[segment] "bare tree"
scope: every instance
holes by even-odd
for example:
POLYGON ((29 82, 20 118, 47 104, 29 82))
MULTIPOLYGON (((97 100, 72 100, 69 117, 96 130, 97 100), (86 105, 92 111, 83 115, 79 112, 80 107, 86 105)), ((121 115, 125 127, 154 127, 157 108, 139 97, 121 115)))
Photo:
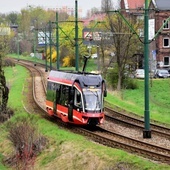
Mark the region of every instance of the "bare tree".
MULTIPOLYGON (((139 47, 141 46, 140 42, 137 38, 137 37, 130 27, 126 24, 120 15, 118 14, 112 13, 114 14, 108 14, 106 28, 112 33, 113 37, 112 36, 113 42, 113 43, 115 54, 114 58, 115 57, 114 61, 116 62, 118 69, 118 79, 117 90, 121 90, 125 71, 127 67, 129 67, 132 63, 134 64, 132 60, 135 58, 132 58, 133 54, 138 53, 139 47)), ((135 23, 133 19, 128 19, 129 25, 130 25, 135 28, 137 28, 138 23, 135 23)))
POLYGON ((47 140, 44 136, 40 135, 37 124, 36 123, 34 117, 30 116, 28 117, 22 118, 18 118, 17 122, 9 124, 9 135, 8 137, 12 144, 15 150, 15 158, 13 163, 15 163, 17 169, 22 169, 24 170, 33 169, 35 159, 38 153, 42 151, 42 150, 45 146, 47 142, 47 140))
POLYGON ((102 0, 101 3, 101 10, 104 12, 106 12, 112 9, 113 9, 113 4, 112 0, 102 0))
POLYGON ((123 20, 123 15, 118 12, 113 12, 113 8, 114 8, 112 0, 102 0, 102 11, 106 12, 107 16, 106 29, 110 31, 112 33, 113 37, 113 43, 115 54, 115 59, 114 59, 117 65, 118 69, 118 77, 117 90, 121 90, 125 71, 128 66, 133 63, 134 64, 132 60, 134 60, 135 59, 131 57, 136 53, 139 53, 139 47, 141 46, 140 42, 135 34, 137 31, 135 32, 131 30, 137 30, 138 27, 140 23, 135 21, 134 17, 125 18, 125 16, 123 20), (126 20, 129 24, 129 25, 124 21, 126 20), (134 27, 133 28, 133 29, 130 28, 134 27))

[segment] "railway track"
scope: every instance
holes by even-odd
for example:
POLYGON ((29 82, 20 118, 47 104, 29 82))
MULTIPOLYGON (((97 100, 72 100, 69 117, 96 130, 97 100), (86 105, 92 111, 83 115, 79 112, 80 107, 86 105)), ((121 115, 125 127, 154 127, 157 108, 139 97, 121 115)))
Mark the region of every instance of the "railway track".
MULTIPOLYGON (((106 120, 114 122, 118 122, 123 124, 129 127, 138 128, 139 130, 143 130, 144 128, 144 121, 140 118, 136 118, 132 116, 124 114, 125 113, 119 112, 118 112, 110 108, 106 107, 105 109, 106 113, 106 117, 105 115, 106 120)), ((152 132, 153 134, 158 135, 162 137, 165 137, 170 140, 170 128, 156 124, 150 123, 152 132)))
POLYGON ((125 150, 126 151, 134 154, 139 155, 152 160, 160 162, 169 164, 170 158, 170 149, 164 148, 157 145, 150 144, 145 142, 128 137, 125 136, 108 130, 98 127, 95 131, 87 130, 88 131, 83 131, 84 134, 92 139, 92 140, 107 146, 125 150))
MULTIPOLYGON (((158 162, 170 164, 170 148, 168 147, 164 147, 154 144, 140 140, 135 139, 132 137, 128 137, 123 135, 119 133, 114 132, 114 130, 109 130, 101 126, 102 127, 90 128, 91 129, 73 126, 66 124, 57 119, 51 119, 47 116, 45 108, 45 103, 46 85, 45 81, 47 74, 44 73, 44 68, 42 72, 41 66, 33 66, 33 64, 28 64, 28 62, 21 61, 17 63, 28 68, 33 78, 32 80, 33 90, 33 99, 38 107, 40 109, 36 112, 39 112, 44 118, 49 119, 53 122, 65 127, 67 130, 71 130, 73 132, 81 134, 86 136, 90 139, 101 144, 105 145, 109 147, 118 148, 134 154, 139 155, 154 161, 158 161, 158 162)), ((134 128, 143 129, 143 123, 141 120, 137 119, 136 120, 129 116, 118 113, 114 113, 114 115, 112 110, 108 108, 106 108, 107 113, 111 112, 112 116, 106 116, 106 121, 115 121, 119 122, 123 121, 125 126, 130 126, 134 128), (141 124, 141 126, 136 127, 138 126, 137 125, 141 124)), ((151 129, 155 129, 155 135, 160 135, 162 127, 153 124, 151 129)), ((164 133, 169 133, 167 127, 167 132, 165 126, 164 128, 164 133)))

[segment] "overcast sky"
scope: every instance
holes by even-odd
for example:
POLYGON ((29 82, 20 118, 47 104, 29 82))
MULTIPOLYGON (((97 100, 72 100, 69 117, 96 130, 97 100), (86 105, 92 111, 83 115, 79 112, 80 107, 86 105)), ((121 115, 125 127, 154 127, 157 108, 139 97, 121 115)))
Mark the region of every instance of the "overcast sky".
MULTIPOLYGON (((48 7, 52 8, 53 7, 59 7, 66 6, 75 8, 75 0, 1 0, 0 7, 0 13, 6 13, 14 11, 19 12, 20 12, 21 9, 24 8, 28 7, 30 5, 35 6, 48 7)), ((82 8, 83 12, 83 15, 85 15, 87 11, 88 10, 94 7, 100 8, 101 6, 101 0, 78 0, 78 8, 82 8)))
MULTIPOLYGON (((18 12, 20 12, 22 8, 25 8, 31 5, 32 6, 51 7, 49 8, 56 7, 60 7, 64 6, 73 7, 74 9, 75 5, 75 0, 0 0, 1 1, 0 6, 0 13, 18 12)), ((85 16, 87 11, 88 10, 94 7, 99 8, 101 7, 101 0, 77 0, 78 4, 78 8, 81 8, 83 11, 83 16, 85 16)), ((113 0, 113 2, 117 1, 118 0, 113 0)))

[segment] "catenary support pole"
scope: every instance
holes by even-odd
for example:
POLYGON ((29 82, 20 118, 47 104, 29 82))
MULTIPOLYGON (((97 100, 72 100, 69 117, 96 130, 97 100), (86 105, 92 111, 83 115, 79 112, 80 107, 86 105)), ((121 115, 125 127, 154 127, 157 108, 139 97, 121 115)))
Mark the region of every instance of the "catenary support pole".
POLYGON ((76 71, 79 71, 79 51, 78 46, 79 48, 78 41, 78 5, 77 0, 75 0, 75 51, 76 65, 76 71))
POLYGON ((49 45, 50 49, 50 70, 52 70, 52 24, 50 20, 49 23, 49 43, 50 47, 49 45))
POLYGON ((59 46, 59 33, 58 20, 58 12, 56 12, 56 43, 57 57, 57 70, 59 70, 60 64, 60 59, 59 46))
POLYGON ((47 63, 47 30, 45 25, 45 72, 48 72, 47 63))
POLYGON ((148 32, 148 25, 149 27, 148 20, 149 9, 148 6, 148 0, 145 0, 145 8, 144 25, 144 61, 145 77, 145 82, 144 80, 145 86, 145 104, 144 119, 144 123, 145 121, 144 125, 143 138, 151 138, 150 122, 150 118, 149 103, 149 49, 148 32))

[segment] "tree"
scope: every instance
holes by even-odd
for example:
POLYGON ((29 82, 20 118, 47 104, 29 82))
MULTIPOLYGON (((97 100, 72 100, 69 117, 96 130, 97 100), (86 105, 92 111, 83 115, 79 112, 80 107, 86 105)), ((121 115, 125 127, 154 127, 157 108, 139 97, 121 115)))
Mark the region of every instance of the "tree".
MULTIPOLYGON (((70 56, 74 61, 75 59, 75 24, 75 18, 73 17, 69 17, 69 19, 65 22, 61 24, 59 24, 60 30, 59 28, 60 42, 61 56, 61 61, 63 61, 63 58, 66 57, 70 56), (69 52, 64 52, 64 51, 68 51, 69 52)), ((82 64, 81 63, 82 56, 84 56, 86 52, 86 48, 82 43, 82 36, 83 24, 79 22, 78 24, 79 30, 78 28, 79 40, 79 53, 80 63, 78 64, 82 64)), ((70 62, 73 63, 75 62, 70 62)))
POLYGON ((113 9, 113 5, 112 0, 102 0, 101 3, 101 10, 104 12, 111 11, 109 10, 113 9))
POLYGON ((9 90, 6 84, 6 80, 3 69, 2 68, 3 64, 2 64, 3 62, 2 61, 6 54, 8 53, 9 49, 10 38, 11 38, 9 33, 9 35, 5 32, 10 28, 3 26, 1 26, 0 29, 0 119, 4 120, 3 119, 4 115, 7 114, 7 108, 8 96, 9 90))
MULTIPOLYGON (((114 15, 114 18, 110 16, 108 17, 110 29, 110 31, 114 34, 113 39, 115 47, 116 53, 116 60, 118 68, 118 81, 117 90, 121 90, 122 86, 122 79, 123 79, 126 68, 126 67, 130 67, 129 66, 132 61, 132 57, 135 52, 136 54, 138 50, 141 45, 139 40, 138 40, 136 35, 131 30, 124 22, 120 16, 121 15, 114 15)), ((133 20, 128 20, 129 24, 135 28, 137 28, 138 23, 136 24, 134 24, 133 20)))
POLYGON ((138 53, 142 49, 140 48, 141 46, 140 42, 135 34, 137 31, 138 28, 141 23, 136 21, 133 17, 126 18, 126 21, 129 23, 129 26, 126 24, 125 21, 119 12, 116 13, 112 12, 113 13, 110 12, 108 13, 112 8, 113 10, 112 1, 113 0, 102 0, 102 8, 106 13, 107 11, 107 17, 106 27, 112 34, 113 44, 115 51, 115 59, 117 67, 118 73, 118 77, 117 90, 121 90, 122 88, 122 84, 124 76, 125 73, 127 68, 133 63, 134 58, 132 58, 133 54, 138 53), (136 32, 132 31, 133 30, 129 27, 130 25, 136 32))
POLYGON ((19 24, 18 23, 18 13, 14 12, 12 12, 8 14, 7 17, 6 17, 10 24, 15 25, 19 24))

